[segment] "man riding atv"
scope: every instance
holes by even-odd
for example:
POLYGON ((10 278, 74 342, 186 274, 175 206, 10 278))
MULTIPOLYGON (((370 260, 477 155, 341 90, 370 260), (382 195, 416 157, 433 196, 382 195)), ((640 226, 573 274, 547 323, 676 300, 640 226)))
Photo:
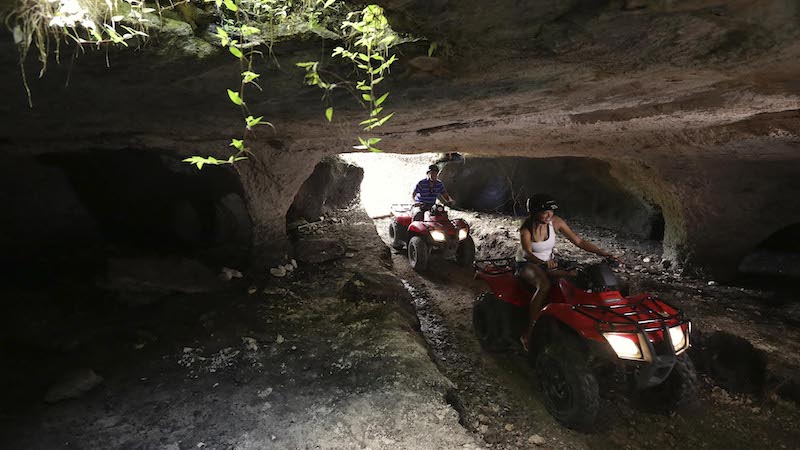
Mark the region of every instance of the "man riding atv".
POLYGON ((553 251, 556 239, 556 233, 560 233, 577 247, 600 256, 618 261, 616 257, 598 247, 592 243, 583 239, 572 230, 563 219, 553 214, 558 206, 553 198, 547 194, 537 193, 527 200, 527 206, 529 215, 520 228, 520 244, 516 256, 518 276, 535 288, 530 305, 530 324, 528 330, 520 339, 524 348, 527 350, 528 338, 535 324, 535 317, 541 309, 551 287, 550 279, 567 276, 575 276, 575 271, 568 271, 566 267, 559 267, 559 262, 554 258, 553 251))
POLYGON ((443 183, 438 179, 439 169, 437 165, 433 164, 428 167, 425 179, 419 181, 412 192, 412 197, 415 205, 412 211, 414 221, 422 220, 425 211, 430 211, 440 196, 451 205, 454 201, 447 192, 443 183))

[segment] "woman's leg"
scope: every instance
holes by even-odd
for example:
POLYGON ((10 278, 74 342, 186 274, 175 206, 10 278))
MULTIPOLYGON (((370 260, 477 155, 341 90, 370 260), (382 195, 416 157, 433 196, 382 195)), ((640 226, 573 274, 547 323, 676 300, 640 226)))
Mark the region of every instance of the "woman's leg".
POLYGON ((523 344, 527 351, 527 341, 528 337, 532 331, 535 317, 541 309, 550 289, 550 283, 546 273, 541 268, 534 264, 528 263, 520 270, 520 276, 527 282, 536 287, 530 303, 529 310, 529 325, 523 338, 523 344))

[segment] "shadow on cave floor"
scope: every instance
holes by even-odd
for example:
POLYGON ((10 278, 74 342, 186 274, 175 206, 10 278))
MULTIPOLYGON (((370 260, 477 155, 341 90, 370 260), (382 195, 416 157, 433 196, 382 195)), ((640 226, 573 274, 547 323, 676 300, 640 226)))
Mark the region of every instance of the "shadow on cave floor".
POLYGON ((0 358, 3 362, 0 383, 0 448, 49 449, 66 446, 81 448, 302 448, 335 444, 341 448, 414 448, 421 441, 438 448, 478 449, 475 439, 459 426, 457 416, 444 400, 449 382, 436 370, 416 329, 416 321, 401 283, 385 287, 378 298, 363 285, 352 281, 355 273, 385 273, 388 254, 364 211, 350 212, 341 221, 325 220, 324 236, 340 240, 348 253, 318 264, 305 264, 281 279, 258 273, 229 281, 215 292, 171 295, 141 306, 123 303, 110 296, 89 297, 86 292, 20 291, 12 293, 16 302, 4 322, 18 321, 14 336, 3 335, 0 358), (51 404, 43 401, 53 391, 66 398, 51 404))
MULTIPOLYGON (((733 448, 794 447, 800 437, 793 423, 799 419, 796 372, 800 364, 798 360, 800 329, 793 321, 800 317, 800 309, 791 305, 781 308, 764 305, 764 300, 774 296, 774 292, 720 285, 692 278, 663 266, 659 242, 642 240, 633 236, 593 227, 580 221, 570 221, 577 233, 622 256, 628 267, 620 274, 634 292, 646 290, 674 303, 688 313, 693 320, 696 338, 691 354, 701 374, 700 407, 685 414, 668 416, 647 413, 634 407, 627 397, 615 396, 605 407, 606 419, 597 434, 586 435, 561 427, 544 409, 536 385, 536 375, 521 354, 489 354, 481 349, 472 332, 472 303, 487 287, 472 277, 472 272, 445 261, 423 276, 411 270, 404 251, 393 252, 395 270, 405 281, 414 296, 425 334, 437 359, 441 371, 458 385, 455 391, 464 426, 488 442, 503 448, 530 448, 534 434, 546 437, 546 446, 557 448, 667 448, 690 447, 733 448)), ((454 216, 467 218, 473 228, 479 257, 500 257, 512 254, 516 243, 516 221, 506 216, 458 211, 454 216)), ((388 219, 377 219, 375 227, 388 244, 388 219)), ((579 255, 568 248, 570 243, 559 246, 573 259, 579 255)))

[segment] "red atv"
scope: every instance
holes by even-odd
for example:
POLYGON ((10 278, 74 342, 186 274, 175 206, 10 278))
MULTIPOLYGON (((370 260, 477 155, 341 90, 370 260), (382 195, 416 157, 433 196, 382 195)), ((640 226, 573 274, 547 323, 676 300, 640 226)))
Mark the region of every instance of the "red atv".
MULTIPOLYGON (((579 268, 576 277, 554 279, 543 309, 537 314, 535 324, 528 342, 528 356, 537 373, 538 383, 547 409, 558 421, 569 427, 586 430, 592 429, 599 410, 601 392, 611 392, 620 384, 632 391, 642 406, 661 410, 678 408, 693 403, 696 394, 697 376, 693 365, 686 352, 690 345, 691 323, 680 310, 648 294, 624 297, 619 291, 619 282, 607 263, 599 263, 579 268)), ((492 290, 481 295, 476 301, 473 311, 473 327, 480 343, 486 349, 499 350, 514 342, 519 347, 519 337, 527 331, 529 324, 529 303, 534 289, 515 275, 516 264, 513 258, 475 261, 476 276, 486 281, 492 290)))
POLYGON ((391 246, 398 251, 407 246, 410 264, 415 271, 421 272, 426 270, 431 257, 450 258, 454 257, 459 265, 468 266, 474 262, 475 248, 468 223, 462 219, 450 219, 443 205, 437 204, 432 206, 430 210, 417 217, 412 217, 412 207, 422 204, 393 204, 392 209, 392 218, 389 230, 389 235, 392 241, 391 246))

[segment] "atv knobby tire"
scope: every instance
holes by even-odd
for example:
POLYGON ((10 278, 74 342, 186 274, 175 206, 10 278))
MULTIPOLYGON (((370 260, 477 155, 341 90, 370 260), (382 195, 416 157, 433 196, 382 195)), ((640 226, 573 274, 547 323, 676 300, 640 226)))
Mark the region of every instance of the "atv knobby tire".
POLYGON ((390 223, 389 228, 389 236, 391 240, 391 247, 397 250, 402 250, 405 245, 405 243, 402 238, 403 236, 403 230, 401 230, 399 225, 396 220, 393 219, 390 223))
POLYGON ((426 241, 421 236, 415 236, 411 238, 408 247, 408 251, 409 261, 412 268, 413 269, 418 272, 422 272, 427 269, 430 253, 430 249, 426 241))
POLYGON ((474 260, 475 254, 475 245, 473 240, 471 236, 467 236, 466 238, 459 243, 456 254, 456 261, 458 265, 463 266, 471 266, 474 260))
POLYGON ((473 306, 473 315, 472 319, 474 332, 482 348, 491 352, 498 351, 502 345, 502 321, 500 317, 500 302, 492 292, 486 292, 480 295, 473 306))
POLYGON ((697 400, 698 378, 694 365, 686 352, 677 356, 675 364, 667 378, 660 385, 639 391, 638 399, 643 408, 662 412, 675 411, 691 407, 697 400))
POLYGON ((548 336, 552 341, 544 344, 537 354, 535 366, 540 389, 546 408, 556 420, 568 427, 583 431, 592 431, 600 406, 599 388, 597 378, 587 365, 588 357, 576 341, 569 336, 559 334, 555 336, 548 336))

